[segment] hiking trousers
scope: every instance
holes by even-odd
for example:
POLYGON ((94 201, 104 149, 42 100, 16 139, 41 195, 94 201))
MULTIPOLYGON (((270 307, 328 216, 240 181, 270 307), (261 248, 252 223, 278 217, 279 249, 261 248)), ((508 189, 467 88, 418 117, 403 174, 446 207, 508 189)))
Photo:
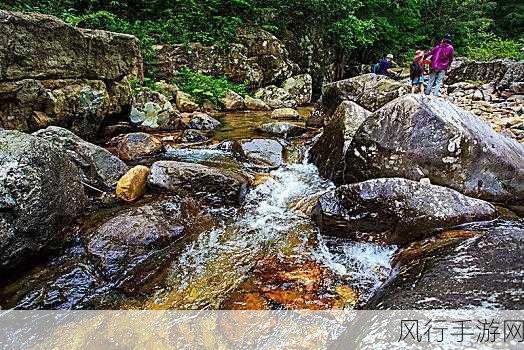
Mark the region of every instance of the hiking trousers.
POLYGON ((425 94, 427 95, 431 94, 431 93, 434 87, 434 95, 436 96, 440 96, 440 91, 443 81, 445 77, 445 71, 443 70, 441 71, 432 71, 430 74, 428 84, 426 87, 425 94))

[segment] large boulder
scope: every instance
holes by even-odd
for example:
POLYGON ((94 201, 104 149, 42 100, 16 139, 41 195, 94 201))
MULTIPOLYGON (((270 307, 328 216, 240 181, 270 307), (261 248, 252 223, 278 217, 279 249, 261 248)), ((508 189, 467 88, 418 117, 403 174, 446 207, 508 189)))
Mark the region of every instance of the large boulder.
POLYGON ((285 108, 294 108, 298 105, 289 92, 282 88, 278 87, 274 85, 270 85, 260 89, 255 92, 254 97, 261 100, 272 109, 285 108))
POLYGON ((524 61, 517 62, 505 59, 500 59, 484 62, 480 62, 464 58, 456 59, 447 73, 446 80, 446 84, 455 84, 459 82, 480 82, 489 83, 500 92, 507 96, 514 94, 524 94, 524 61))
POLYGON ((245 95, 244 99, 245 107, 247 110, 256 111, 266 111, 270 110, 270 108, 263 100, 256 98, 254 98, 248 95, 245 95))
POLYGON ((154 47, 158 59, 155 66, 160 76, 167 81, 172 80, 182 69, 187 68, 207 74, 218 76, 225 76, 230 80, 237 83, 246 83, 252 88, 273 84, 277 84, 289 77, 297 70, 297 66, 288 59, 288 52, 282 43, 270 33, 262 29, 254 27, 238 28, 237 42, 230 44, 226 50, 219 46, 205 46, 199 43, 193 43, 181 45, 161 45, 154 47))
POLYGON ((317 165, 320 175, 326 178, 332 179, 336 183, 344 183, 344 166, 345 153, 352 141, 354 136, 358 129, 362 124, 372 113, 350 101, 344 101, 339 106, 335 112, 329 124, 325 126, 322 134, 309 151, 309 161, 317 165))
POLYGON ((181 206, 178 199, 173 198, 127 210, 105 222, 85 238, 88 255, 98 268, 105 280, 112 286, 131 292, 140 287, 169 263, 174 251, 174 243, 186 233, 187 227, 186 218, 182 215, 181 206))
POLYGON ((64 153, 68 155, 70 159, 77 167, 82 177, 82 181, 89 185, 102 190, 112 189, 116 184, 120 177, 124 175, 128 169, 127 165, 121 160, 102 147, 90 143, 83 140, 68 130, 58 127, 50 127, 38 131, 32 134, 46 140, 62 149, 64 153))
POLYGON ((10 131, 0 130, 0 270, 4 271, 13 268, 20 268, 29 261, 32 256, 40 251, 56 238, 59 232, 76 217, 81 214, 86 202, 86 198, 77 167, 71 162, 67 154, 60 148, 43 139, 16 131, 10 131))
POLYGON ((295 120, 300 118, 300 114, 299 113, 296 109, 290 108, 279 108, 274 110, 271 114, 271 118, 276 119, 293 119, 295 120))
POLYGON ((153 156, 160 153, 163 148, 162 141, 158 138, 147 133, 140 132, 136 132, 119 136, 112 139, 109 143, 114 153, 117 154, 120 159, 127 161, 138 160, 146 157, 153 156))
POLYGON ((321 100, 316 104, 315 109, 307 122, 309 126, 316 127, 321 127, 327 125, 330 121, 335 111, 341 102, 347 100, 355 102, 364 108, 371 111, 376 111, 387 103, 409 92, 411 87, 408 84, 394 80, 382 75, 377 75, 371 73, 361 75, 348 79, 323 85, 321 100))
POLYGON ((91 138, 95 136, 102 121, 107 115, 120 113, 128 109, 131 103, 132 90, 129 83, 129 79, 142 79, 142 60, 140 54, 138 40, 133 36, 96 30, 79 29, 66 24, 54 17, 38 14, 0 11, 0 21, 2 28, 0 35, 0 104, 0 127, 32 131, 50 125, 57 125, 72 128, 79 136, 91 138))
POLYGON ((315 219, 319 225, 322 233, 360 239, 371 240, 387 244, 404 245, 421 239, 433 234, 435 229, 451 227, 474 221, 491 220, 496 217, 496 210, 492 205, 484 201, 467 197, 453 190, 447 188, 413 181, 400 178, 387 178, 370 180, 350 185, 344 185, 322 195, 313 212, 315 219))
POLYGON ((300 106, 306 105, 310 103, 312 98, 313 88, 313 84, 311 75, 307 74, 302 74, 286 79, 283 84, 282 88, 287 91, 296 102, 300 106))
POLYGON ((429 178, 431 183, 452 188, 468 196, 496 202, 519 203, 524 199, 524 146, 516 141, 497 133, 485 122, 457 107, 447 100, 410 94, 393 101, 368 117, 356 133, 345 155, 344 183, 349 183, 384 177, 401 177, 417 181, 423 178, 429 178))
POLYGON ((433 242, 408 248, 400 254, 393 278, 363 307, 367 309, 397 309, 402 310, 425 309, 490 309, 521 310, 524 306, 524 292, 522 288, 522 263, 524 259, 524 228, 522 223, 496 222, 477 227, 465 228, 466 231, 444 233, 444 237, 433 242), (453 238, 453 236, 465 236, 461 239, 453 238))
POLYGON ((186 194, 207 199, 213 204, 228 204, 237 205, 242 202, 247 192, 249 186, 250 180, 245 174, 239 172, 219 169, 199 164, 173 161, 158 161, 152 165, 148 182, 151 187, 162 190, 175 193, 182 195, 186 194))
POLYGON ((192 100, 190 95, 182 91, 178 91, 176 95, 176 105, 179 111, 184 112, 188 112, 190 113, 196 111, 198 108, 198 104, 196 103, 192 100))
POLYGON ((133 103, 129 118, 130 122, 146 130, 152 129, 153 130, 173 130, 182 129, 184 126, 179 112, 174 107, 166 96, 158 92, 147 89, 142 89, 133 99, 133 103))

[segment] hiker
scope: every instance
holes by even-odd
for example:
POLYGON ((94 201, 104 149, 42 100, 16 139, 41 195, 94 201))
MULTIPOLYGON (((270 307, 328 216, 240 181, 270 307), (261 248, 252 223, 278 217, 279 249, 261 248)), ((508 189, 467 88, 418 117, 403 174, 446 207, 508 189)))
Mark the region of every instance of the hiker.
POLYGON ((425 78, 425 67, 423 66, 430 64, 430 61, 424 59, 425 53, 423 50, 417 50, 415 54, 414 59, 410 67, 410 76, 412 87, 412 93, 424 93, 423 85, 425 78))
POLYGON ((396 77, 396 74, 388 70, 392 67, 392 66, 397 64, 393 61, 393 56, 392 54, 388 54, 385 58, 382 59, 372 67, 372 73, 374 73, 380 75, 384 75, 390 77, 396 77))
POLYGON ((446 71, 450 66, 453 60, 454 52, 454 48, 452 44, 450 35, 446 34, 441 42, 425 55, 425 58, 431 57, 431 71, 428 83, 426 87, 425 94, 429 96, 434 88, 434 96, 440 96, 440 89, 445 76, 446 71))

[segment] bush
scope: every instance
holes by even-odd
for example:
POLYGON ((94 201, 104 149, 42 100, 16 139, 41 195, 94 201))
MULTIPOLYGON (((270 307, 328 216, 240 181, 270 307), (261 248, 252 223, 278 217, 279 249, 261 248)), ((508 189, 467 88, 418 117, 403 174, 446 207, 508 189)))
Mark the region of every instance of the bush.
POLYGON ((524 40, 520 40, 502 39, 490 33, 482 33, 484 34, 479 34, 470 39, 464 53, 467 57, 481 61, 487 61, 499 58, 508 58, 516 60, 524 60, 524 53, 521 48, 524 47, 524 40))
POLYGON ((228 90, 233 91, 243 96, 247 93, 247 88, 245 84, 237 84, 230 82, 226 77, 216 77, 207 75, 184 68, 179 73, 174 80, 174 83, 183 91, 189 94, 201 105, 207 100, 218 106, 222 105, 222 99, 228 90))

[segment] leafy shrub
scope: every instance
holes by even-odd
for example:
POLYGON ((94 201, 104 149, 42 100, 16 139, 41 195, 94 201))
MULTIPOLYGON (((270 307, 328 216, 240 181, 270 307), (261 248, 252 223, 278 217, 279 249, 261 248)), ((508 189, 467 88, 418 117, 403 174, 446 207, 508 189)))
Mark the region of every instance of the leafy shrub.
POLYGON ((524 40, 520 40, 502 39, 490 33, 482 33, 470 38, 468 45, 465 50, 465 55, 470 58, 481 61, 487 61, 499 58, 509 58, 517 60, 524 60, 524 53, 521 48, 524 47, 524 40))
POLYGON ((247 94, 247 88, 245 84, 236 84, 231 82, 225 77, 216 77, 207 75, 184 68, 178 74, 174 80, 174 83, 183 91, 189 94, 201 105, 207 100, 218 106, 222 105, 222 99, 228 90, 233 91, 243 96, 243 95, 247 94))

